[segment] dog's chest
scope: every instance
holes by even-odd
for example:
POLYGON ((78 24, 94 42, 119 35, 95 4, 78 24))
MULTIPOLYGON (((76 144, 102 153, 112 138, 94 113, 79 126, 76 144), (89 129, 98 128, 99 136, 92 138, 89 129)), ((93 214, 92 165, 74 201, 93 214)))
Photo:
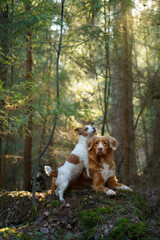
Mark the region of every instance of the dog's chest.
POLYGON ((101 171, 101 174, 105 182, 109 179, 107 178, 109 178, 115 175, 115 170, 110 169, 110 166, 106 163, 103 161, 103 158, 101 161, 103 168, 101 171))
POLYGON ((78 156, 80 160, 80 161, 84 161, 87 157, 88 159, 88 151, 86 145, 86 143, 82 143, 84 144, 77 144, 75 148, 71 153, 72 154, 74 154, 78 156))

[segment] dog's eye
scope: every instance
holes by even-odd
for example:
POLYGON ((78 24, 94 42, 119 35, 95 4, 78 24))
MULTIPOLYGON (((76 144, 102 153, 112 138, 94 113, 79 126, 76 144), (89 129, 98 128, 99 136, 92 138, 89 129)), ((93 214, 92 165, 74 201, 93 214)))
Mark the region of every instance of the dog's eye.
POLYGON ((97 143, 99 142, 95 142, 95 145, 99 144, 97 143))
POLYGON ((108 144, 106 143, 108 142, 104 141, 104 145, 108 144))
POLYGON ((88 127, 86 127, 85 130, 86 132, 88 129, 88 127))

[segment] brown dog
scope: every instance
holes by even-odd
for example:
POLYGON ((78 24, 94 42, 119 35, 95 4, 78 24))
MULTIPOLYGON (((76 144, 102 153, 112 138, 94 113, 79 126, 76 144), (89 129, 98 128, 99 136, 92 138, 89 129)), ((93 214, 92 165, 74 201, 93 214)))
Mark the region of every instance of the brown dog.
MULTIPOLYGON (((117 147, 117 140, 114 138, 110 136, 106 137, 102 136, 100 137, 94 136, 92 140, 87 142, 89 150, 88 155, 89 159, 89 163, 88 167, 90 175, 91 175, 91 179, 87 177, 85 170, 82 173, 78 178, 73 181, 70 182, 69 187, 70 188, 75 189, 79 189, 84 187, 87 185, 91 185, 95 191, 101 191, 105 192, 108 196, 111 196, 117 194, 112 190, 108 188, 109 187, 110 187, 114 189, 121 189, 125 190, 132 191, 132 189, 123 184, 119 183, 118 182, 115 175, 114 151, 117 147), (105 185, 109 186, 107 188, 105 185)), ((52 182, 51 193, 54 194, 56 187, 55 183, 56 179, 56 173, 53 169, 50 174, 53 178, 52 177, 52 182)))
POLYGON ((92 186, 95 191, 101 191, 105 192, 108 196, 117 194, 112 190, 108 188, 109 187, 110 187, 114 189, 120 189, 132 191, 132 189, 123 184, 119 183, 118 182, 116 178, 115 171, 114 152, 116 149, 118 144, 116 139, 110 136, 107 137, 103 136, 100 137, 94 136, 93 140, 91 143, 91 147, 89 151, 89 169, 92 180, 92 186), (109 186, 107 188, 105 185, 109 186))

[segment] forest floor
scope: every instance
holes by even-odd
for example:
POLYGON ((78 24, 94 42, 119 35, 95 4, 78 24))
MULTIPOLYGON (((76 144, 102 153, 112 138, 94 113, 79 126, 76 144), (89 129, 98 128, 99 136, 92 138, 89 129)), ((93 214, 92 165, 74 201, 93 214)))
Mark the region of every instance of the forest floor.
POLYGON ((96 193, 91 189, 86 189, 82 191, 70 191, 65 196, 67 202, 59 202, 56 196, 48 195, 46 193, 36 194, 36 207, 33 212, 31 207, 32 197, 31 193, 22 191, 4 192, 0 192, 0 239, 20 239, 27 240, 31 239, 38 240, 53 239, 51 240, 90 239, 98 240, 109 239, 121 240, 138 239, 160 239, 160 222, 154 215, 146 204, 143 198, 137 192, 129 192, 117 191, 117 195, 113 197, 109 197, 104 193, 96 193))

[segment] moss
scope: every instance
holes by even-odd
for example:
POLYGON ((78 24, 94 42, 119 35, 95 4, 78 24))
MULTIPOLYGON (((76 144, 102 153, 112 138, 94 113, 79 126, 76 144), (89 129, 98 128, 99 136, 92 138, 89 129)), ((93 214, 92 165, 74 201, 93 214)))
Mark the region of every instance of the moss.
POLYGON ((135 194, 130 195, 132 205, 134 201, 135 211, 135 215, 137 215, 139 219, 143 221, 145 218, 151 215, 151 210, 147 204, 144 198, 140 193, 136 192, 133 193, 135 194))
POLYGON ((92 205, 92 201, 89 199, 87 199, 83 197, 80 199, 81 207, 80 205, 81 208, 84 207, 82 208, 87 207, 91 205, 92 205))
POLYGON ((119 205, 114 208, 116 208, 115 211, 118 210, 119 210, 120 213, 124 215, 128 214, 128 209, 126 205, 126 207, 122 205, 119 205))
POLYGON ((82 211, 80 214, 80 221, 82 222, 83 226, 87 227, 85 228, 90 228, 95 226, 99 223, 101 219, 98 213, 97 213, 93 211, 82 211))
POLYGON ((108 238, 110 240, 116 239, 117 240, 133 239, 137 240, 139 239, 143 240, 147 240, 148 238, 146 234, 147 226, 145 222, 143 222, 131 223, 129 219, 123 218, 117 220, 115 228, 109 233, 108 238))
POLYGON ((106 210, 108 214, 111 213, 115 212, 115 209, 110 207, 106 208, 106 210))
POLYGON ((59 201, 52 201, 51 203, 51 207, 54 208, 55 208, 61 205, 62 203, 59 201))
POLYGON ((29 240, 33 239, 33 237, 27 234, 23 234, 21 238, 19 238, 25 240, 29 240))
MULTIPOLYGON (((100 207, 99 208, 95 208, 95 209, 91 211, 91 210, 82 211, 79 213, 79 217, 80 223, 81 228, 85 229, 85 238, 89 240, 89 239, 93 239, 94 236, 98 230, 99 225, 103 218, 103 215, 105 218, 105 213, 106 215, 107 211, 112 212, 112 208, 100 207)), ((82 239, 84 239, 83 237, 82 239)))

